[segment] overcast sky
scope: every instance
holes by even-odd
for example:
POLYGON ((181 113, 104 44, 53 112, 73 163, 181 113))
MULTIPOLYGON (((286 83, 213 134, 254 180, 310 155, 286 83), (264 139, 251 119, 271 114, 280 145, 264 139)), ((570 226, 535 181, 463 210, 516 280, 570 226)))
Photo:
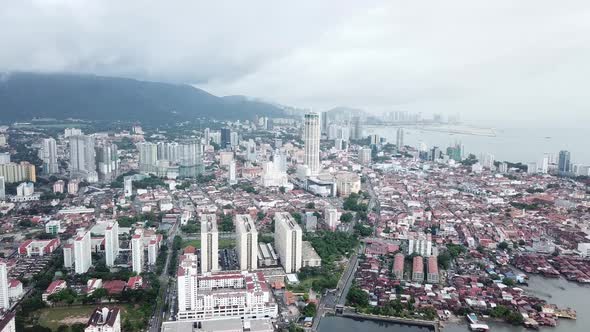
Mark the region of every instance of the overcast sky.
POLYGON ((0 0, 0 71, 79 72, 192 84, 219 95, 242 94, 298 107, 311 107, 319 111, 336 106, 358 107, 375 112, 393 110, 424 112, 459 113, 467 122, 500 126, 590 126, 590 1, 508 0, 447 0, 443 1, 397 0, 201 1, 69 0, 0 0))

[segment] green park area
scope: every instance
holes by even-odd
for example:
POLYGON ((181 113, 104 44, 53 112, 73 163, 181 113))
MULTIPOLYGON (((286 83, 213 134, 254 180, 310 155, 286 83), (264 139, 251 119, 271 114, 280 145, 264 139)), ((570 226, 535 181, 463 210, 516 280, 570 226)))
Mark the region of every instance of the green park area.
MULTIPOLYGON (((42 309, 37 312, 39 325, 49 328, 53 331, 77 331, 81 324, 86 324, 91 314, 98 305, 81 305, 79 306, 69 306, 46 308, 42 309), (64 327, 69 325, 70 329, 64 327)), ((143 313, 133 306, 128 304, 122 305, 115 305, 121 309, 121 319, 122 325, 127 326, 142 325, 143 313)))

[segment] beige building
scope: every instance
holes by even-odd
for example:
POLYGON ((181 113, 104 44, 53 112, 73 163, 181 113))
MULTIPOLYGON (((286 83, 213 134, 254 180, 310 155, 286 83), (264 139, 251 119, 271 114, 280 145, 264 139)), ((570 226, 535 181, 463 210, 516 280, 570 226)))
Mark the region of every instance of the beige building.
POLYGON ((344 172, 340 172, 335 175, 337 190, 337 194, 341 197, 346 197, 353 193, 358 193, 361 188, 361 182, 360 177, 357 173, 344 172))
POLYGON ((26 181, 36 182, 36 170, 34 165, 27 162, 16 163, 0 164, 0 176, 4 177, 6 183, 10 183, 26 181))

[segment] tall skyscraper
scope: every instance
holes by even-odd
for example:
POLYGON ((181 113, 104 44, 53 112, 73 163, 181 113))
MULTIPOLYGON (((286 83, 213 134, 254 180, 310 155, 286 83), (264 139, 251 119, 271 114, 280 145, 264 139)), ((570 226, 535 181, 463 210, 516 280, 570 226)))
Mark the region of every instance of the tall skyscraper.
POLYGON ((114 263, 119 252, 118 221, 108 222, 105 232, 105 252, 106 264, 109 268, 115 265, 114 263))
POLYGON ((372 157, 372 149, 368 148, 361 148, 358 153, 358 157, 359 163, 364 165, 368 165, 371 163, 372 157))
POLYGON ((99 179, 96 171, 95 152, 95 142, 92 136, 78 135, 69 137, 70 147, 70 172, 72 177, 81 177, 85 179, 89 182, 95 182, 99 179))
POLYGON ((41 156, 40 156, 43 162, 43 170, 45 174, 54 174, 58 173, 57 151, 56 142, 54 138, 47 138, 42 140, 41 156))
POLYGON ((0 152, 0 165, 7 164, 11 163, 11 157, 9 152, 0 152))
POLYGON ((180 177, 197 177, 198 175, 203 173, 204 169, 202 159, 203 147, 199 141, 195 139, 189 139, 183 141, 179 143, 179 155, 178 155, 180 170, 179 168, 179 173, 180 177))
POLYGON ((218 231, 216 218, 216 214, 203 214, 200 219, 201 225, 201 273, 213 272, 219 270, 218 263, 218 231))
POLYGON ((362 128, 361 124, 361 120, 360 117, 356 116, 352 118, 353 131, 353 135, 354 139, 358 140, 363 138, 362 128))
POLYGON ((0 309, 6 310, 10 308, 9 297, 9 285, 7 265, 4 261, 0 261, 0 309))
POLYGON ((309 169, 312 175, 316 175, 319 174, 320 168, 320 121, 318 113, 306 113, 304 119, 304 163, 309 169))
POLYGON ((2 176, 0 176, 0 201, 6 200, 5 199, 5 178, 2 176))
POLYGON ((321 134, 326 135, 328 134, 328 112, 325 111, 321 113, 321 134))
POLYGON ((131 244, 132 254, 132 271, 139 275, 143 272, 144 252, 143 237, 141 233, 137 233, 132 236, 131 244))
POLYGON ((570 172, 571 156, 570 152, 566 150, 563 150, 559 152, 558 166, 558 170, 560 174, 565 174, 570 172))
POLYGON ((243 214, 241 215, 236 215, 236 243, 238 254, 238 258, 241 270, 246 271, 257 270, 258 237, 258 233, 254 222, 251 216, 247 214, 243 214))
POLYGON ((247 161, 256 162, 257 158, 256 144, 253 139, 249 139, 249 140, 247 143, 246 150, 247 148, 246 154, 247 161))
POLYGON ((300 227, 291 215, 286 212, 277 212, 274 217, 275 225, 275 245, 276 249, 286 273, 296 273, 300 270, 302 263, 302 231, 300 227))
POLYGON ((396 145, 398 150, 400 150, 404 145, 404 129, 402 128, 398 128, 396 138, 396 145))
POLYGON ((111 143, 104 143, 96 147, 96 157, 98 173, 100 180, 110 181, 114 180, 118 176, 119 160, 117 146, 111 143))
POLYGON ((235 160, 231 160, 229 164, 228 175, 228 183, 231 185, 237 184, 236 164, 235 160))
POLYGON ((231 130, 228 128, 221 128, 220 132, 221 134, 221 146, 222 148, 226 148, 229 146, 231 146, 231 130))
POLYGON ((79 229, 74 241, 74 251, 75 273, 80 274, 86 273, 92 264, 91 243, 91 237, 90 232, 83 229, 79 229))
POLYGON ((157 145, 153 143, 147 142, 142 142, 137 144, 137 147, 139 151, 139 168, 140 172, 149 173, 155 173, 157 166, 157 145))

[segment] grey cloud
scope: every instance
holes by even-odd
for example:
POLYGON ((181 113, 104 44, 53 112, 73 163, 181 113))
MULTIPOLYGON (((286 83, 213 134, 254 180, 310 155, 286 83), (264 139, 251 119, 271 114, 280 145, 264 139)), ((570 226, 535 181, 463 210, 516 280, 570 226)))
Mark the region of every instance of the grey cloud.
POLYGON ((343 104, 378 112, 397 109, 425 112, 460 113, 469 121, 504 125, 508 119, 516 124, 557 124, 565 126, 590 122, 589 101, 586 90, 590 82, 590 2, 578 0, 559 3, 551 0, 489 1, 465 0, 431 1, 378 0, 370 1, 212 1, 140 1, 41 0, 35 1, 2 1, 0 15, 0 70, 63 71, 125 76, 144 79, 191 83, 217 94, 243 94, 301 107, 327 108, 343 104))

